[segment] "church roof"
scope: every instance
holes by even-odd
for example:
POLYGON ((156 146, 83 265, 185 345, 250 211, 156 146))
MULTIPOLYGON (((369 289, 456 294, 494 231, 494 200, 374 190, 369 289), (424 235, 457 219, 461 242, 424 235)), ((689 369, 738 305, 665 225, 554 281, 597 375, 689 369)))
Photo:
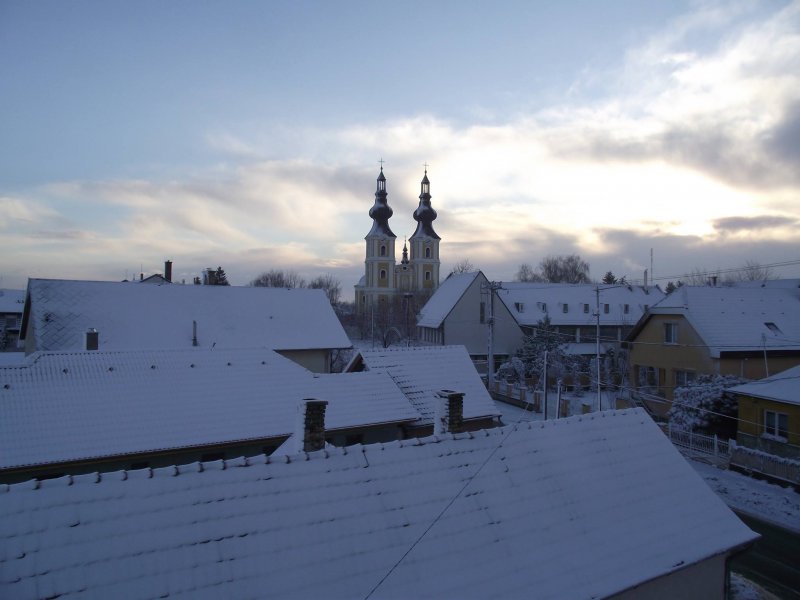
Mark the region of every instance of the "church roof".
POLYGON ((532 595, 542 600, 565 598, 606 598, 748 544, 757 538, 714 494, 640 408, 460 434, 328 450, 271 460, 264 457, 28 482, 0 488, 0 592, 4 597, 207 598, 514 598, 532 595))

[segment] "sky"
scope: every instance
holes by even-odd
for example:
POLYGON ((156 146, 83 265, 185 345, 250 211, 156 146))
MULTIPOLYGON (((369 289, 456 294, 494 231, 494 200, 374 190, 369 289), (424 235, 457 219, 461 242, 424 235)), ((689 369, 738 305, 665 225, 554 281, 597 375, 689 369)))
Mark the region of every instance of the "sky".
POLYGON ((546 255, 577 253, 587 260, 597 280, 607 271, 639 281, 653 256, 652 278, 663 282, 694 270, 731 269, 748 262, 794 264, 773 269, 776 276, 800 276, 800 1, 494 1, 381 2, 39 1, 0 1, 0 239, 0 288, 24 288, 28 277, 116 280, 162 271, 165 259, 174 261, 174 279, 190 282, 203 268, 223 266, 232 284, 241 285, 272 268, 295 270, 308 279, 328 272, 341 280, 347 300, 361 274, 380 159, 384 161, 392 228, 400 240, 414 232, 421 178, 427 163, 444 277, 455 263, 467 258, 494 280, 511 280, 520 263, 536 264, 546 255))

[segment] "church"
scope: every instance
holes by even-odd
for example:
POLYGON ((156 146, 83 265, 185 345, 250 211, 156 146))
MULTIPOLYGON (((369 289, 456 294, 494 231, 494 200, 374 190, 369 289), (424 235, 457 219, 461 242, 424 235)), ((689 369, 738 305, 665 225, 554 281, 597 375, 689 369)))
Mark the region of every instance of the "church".
POLYGON ((424 301, 438 287, 440 266, 439 251, 440 238, 431 225, 438 215, 431 205, 430 183, 427 176, 427 166, 422 180, 418 207, 412 215, 418 226, 402 250, 402 259, 398 265, 396 258, 396 236, 390 228, 389 221, 393 214, 387 200, 386 180, 382 165, 377 180, 374 204, 368 212, 373 221, 372 227, 366 236, 365 273, 355 288, 355 299, 358 312, 363 313, 380 305, 389 306, 397 299, 413 297, 416 302, 424 301))

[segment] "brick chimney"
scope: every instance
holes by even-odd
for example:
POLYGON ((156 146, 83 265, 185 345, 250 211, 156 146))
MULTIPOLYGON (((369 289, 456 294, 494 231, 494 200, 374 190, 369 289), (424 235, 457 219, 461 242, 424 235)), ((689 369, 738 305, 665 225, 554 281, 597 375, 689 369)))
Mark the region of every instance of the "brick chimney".
POLYGON ((91 328, 85 332, 84 337, 84 346, 85 350, 90 351, 95 351, 99 349, 99 334, 97 330, 93 328, 91 328))
POLYGON ((325 416, 327 401, 314 399, 303 399, 298 407, 298 424, 295 436, 298 451, 311 452, 323 449, 325 446, 325 416))
POLYGON ((164 264, 164 279, 169 282, 173 281, 172 280, 172 261, 170 260, 166 260, 164 264))
POLYGON ((434 434, 449 433, 459 433, 464 430, 463 417, 463 402, 464 394, 450 390, 441 390, 436 394, 438 395, 434 421, 434 434))

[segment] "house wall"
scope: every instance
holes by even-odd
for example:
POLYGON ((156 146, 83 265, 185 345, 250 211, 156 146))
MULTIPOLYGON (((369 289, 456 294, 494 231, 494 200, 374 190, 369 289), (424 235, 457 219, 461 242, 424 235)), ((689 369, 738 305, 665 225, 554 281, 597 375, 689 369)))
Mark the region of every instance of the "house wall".
POLYGON ((703 346, 704 341, 685 318, 679 315, 652 315, 635 339, 629 352, 629 380, 633 388, 639 391, 659 395, 669 403, 644 400, 650 409, 656 414, 664 415, 668 411, 676 382, 676 371, 684 371, 699 374, 717 372, 717 363, 711 357, 708 349, 703 346), (651 366, 658 372, 658 386, 640 386, 639 377, 640 369, 651 366), (678 327, 676 344, 665 343, 664 323, 676 323, 678 327))
POLYGON ((315 373, 330 373, 330 363, 331 351, 324 349, 317 349, 315 350, 277 350, 278 353, 298 364, 315 373))
POLYGON ((674 600, 679 598, 683 600, 725 600, 727 572, 725 555, 719 555, 647 582, 641 585, 610 597, 616 600, 639 600, 643 598, 650 600, 674 600))
POLYGON ((737 394, 739 419, 737 435, 737 443, 743 446, 790 458, 800 458, 800 404, 792 404, 737 394), (769 411, 786 414, 788 418, 788 437, 785 441, 772 438, 764 432, 765 411, 769 411))

